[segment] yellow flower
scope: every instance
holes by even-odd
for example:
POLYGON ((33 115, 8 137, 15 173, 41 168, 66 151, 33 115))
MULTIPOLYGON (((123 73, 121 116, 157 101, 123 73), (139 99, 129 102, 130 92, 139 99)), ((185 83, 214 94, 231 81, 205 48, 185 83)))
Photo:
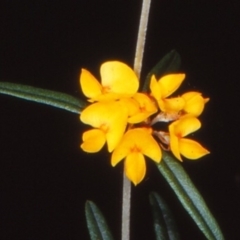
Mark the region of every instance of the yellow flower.
POLYGON ((112 166, 114 166, 118 163, 124 158, 125 158, 124 166, 126 175, 132 182, 136 185, 142 181, 145 175, 146 171, 146 167, 145 160, 143 154, 150 158, 154 161, 158 163, 161 161, 162 155, 161 150, 158 144, 152 136, 151 134, 152 130, 145 128, 136 128, 130 130, 126 132, 118 146, 115 149, 112 154, 111 161, 112 166))
POLYGON ((200 122, 197 118, 193 117, 188 117, 186 116, 176 121, 169 125, 170 141, 170 146, 171 150, 175 157, 181 161, 182 161, 180 154, 189 159, 197 159, 209 153, 209 151, 201 146, 198 142, 192 140, 184 137, 189 134, 197 130, 201 127, 201 123, 200 122))
POLYGON ((128 110, 128 116, 129 114, 128 122, 132 124, 139 123, 144 121, 147 120, 148 117, 157 112, 158 109, 157 108, 153 100, 147 95, 143 93, 136 93, 132 98, 128 98, 120 99, 120 101, 128 110))
POLYGON ((157 81, 155 76, 153 75, 151 79, 150 86, 151 93, 157 102, 161 111, 166 112, 177 112, 183 109, 185 102, 183 98, 179 97, 167 99, 167 97, 177 90, 183 81, 185 77, 185 74, 170 74, 164 76, 157 81))
POLYGON ((202 112, 204 108, 205 102, 206 104, 209 100, 209 98, 203 98, 201 94, 202 93, 196 92, 188 92, 184 94, 183 93, 182 97, 185 101, 185 105, 183 109, 184 112, 188 114, 190 114, 196 117, 198 117, 202 112))
POLYGON ((124 97, 130 97, 136 93, 138 89, 139 85, 139 81, 136 75, 132 69, 125 64, 121 62, 117 61, 109 61, 102 64, 100 68, 101 84, 99 82, 90 72, 85 69, 82 70, 80 77, 80 84, 83 92, 86 97, 88 97, 90 102, 99 101, 111 100, 115 100, 124 97))
POLYGON ((81 145, 82 149, 87 152, 96 152, 100 151, 104 144, 107 142, 108 150, 111 153, 120 141, 124 133, 127 123, 127 111, 122 106, 119 102, 113 101, 107 101, 105 102, 100 102, 94 103, 89 106, 82 111, 80 118, 83 123, 90 125, 95 128, 83 133, 83 142, 81 145))

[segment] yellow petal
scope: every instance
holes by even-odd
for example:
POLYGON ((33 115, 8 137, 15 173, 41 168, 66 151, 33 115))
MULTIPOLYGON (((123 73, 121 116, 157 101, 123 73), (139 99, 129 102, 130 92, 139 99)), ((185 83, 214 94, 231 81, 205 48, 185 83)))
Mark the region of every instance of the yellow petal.
POLYGON ((137 101, 138 105, 137 113, 136 111, 128 120, 129 123, 138 123, 143 121, 147 119, 148 117, 157 112, 157 108, 155 104, 150 97, 145 94, 141 93, 137 93, 132 97, 137 101))
POLYGON ((139 104, 135 99, 131 98, 120 98, 119 101, 122 105, 123 109, 124 107, 128 113, 128 116, 132 116, 138 113, 139 109, 139 104))
POLYGON ((139 106, 142 112, 143 111, 148 112, 152 114, 156 112, 157 112, 157 108, 155 104, 151 98, 147 95, 143 93, 136 93, 133 97, 139 104, 139 106))
POLYGON ((132 152, 134 153, 129 154, 126 158, 124 166, 126 175, 129 179, 130 180, 136 185, 142 181, 146 173, 146 165, 144 157, 141 153, 137 152, 132 152))
POLYGON ((205 103, 210 99, 204 99, 201 95, 201 93, 195 92, 188 92, 184 94, 183 93, 182 97, 185 101, 186 103, 184 107, 184 111, 187 113, 191 114, 197 117, 198 116, 202 113, 205 103))
POLYGON ((125 111, 119 103, 114 101, 110 101, 108 102, 100 102, 94 103, 85 108, 82 112, 80 116, 80 120, 84 123, 92 126, 96 128, 98 128, 104 124, 107 125, 118 118, 118 116, 125 113, 125 115, 126 115, 125 111))
POLYGON ((108 129, 106 133, 106 137, 107 141, 108 149, 109 152, 112 152, 119 143, 125 131, 127 125, 127 121, 128 113, 125 108, 122 107, 121 103, 117 102, 111 102, 113 103, 109 103, 107 108, 107 112, 103 120, 107 123, 108 129))
POLYGON ((160 86, 157 81, 155 76, 154 74, 151 78, 150 84, 150 88, 152 96, 158 101, 159 100, 162 98, 161 90, 160 86))
POLYGON ((113 167, 126 157, 130 152, 131 144, 132 144, 131 142, 122 140, 120 143, 114 150, 111 157, 111 164, 113 167))
POLYGON ((134 128, 136 129, 129 130, 125 135, 126 139, 133 144, 131 145, 134 146, 139 149, 142 153, 150 158, 154 161, 156 162, 160 162, 161 160, 162 155, 161 150, 158 144, 154 138, 152 136, 150 131, 149 133, 149 129, 145 128, 134 128))
POLYGON ((116 100, 120 98, 121 96, 122 95, 110 92, 108 93, 105 92, 103 93, 92 100, 97 101, 107 101, 116 100))
POLYGON ((103 146, 105 143, 106 142, 105 135, 101 130, 97 129, 93 129, 88 131, 87 131, 83 133, 82 140, 83 138, 83 143, 81 144, 81 148, 86 152, 92 153, 100 151, 103 146))
POLYGON ((137 113, 137 114, 133 116, 128 119, 128 123, 134 124, 142 122, 148 118, 151 114, 150 114, 146 112, 141 112, 137 113))
POLYGON ((89 98, 92 99, 96 98, 97 96, 101 95, 102 86, 101 85, 97 80, 90 72, 85 69, 82 69, 80 76, 80 84, 84 95, 89 98))
POLYGON ((170 141, 170 148, 173 154, 178 160, 182 161, 182 159, 180 155, 179 144, 179 138, 175 135, 174 128, 175 124, 176 126, 175 122, 169 125, 170 141))
POLYGON ((141 147, 142 151, 142 153, 154 161, 158 163, 161 161, 162 157, 162 153, 159 145, 153 137, 149 134, 142 134, 142 137, 144 138, 138 138, 142 140, 140 141, 139 142, 139 147, 141 147))
POLYGON ((197 130, 201 127, 201 123, 197 118, 193 117, 184 117, 180 119, 173 123, 172 123, 174 127, 174 134, 180 138, 185 136, 197 130))
POLYGON ((134 129, 128 130, 124 135, 121 141, 118 146, 117 146, 113 152, 111 160, 112 166, 114 166, 120 161, 132 152, 139 152, 147 156, 156 162, 160 162, 162 157, 162 153, 160 148, 158 144, 152 136, 151 134, 151 130, 150 130, 146 128, 136 128, 134 129))
POLYGON ((163 76, 158 82, 159 86, 160 85, 162 96, 162 98, 165 98, 169 96, 178 89, 181 84, 183 81, 185 77, 185 74, 170 74, 163 76))
POLYGON ((177 97, 175 98, 165 99, 161 101, 159 101, 159 105, 160 109, 164 112, 170 113, 177 112, 181 111, 184 107, 185 103, 184 99, 181 97, 177 97))
POLYGON ((179 143, 179 147, 181 154, 185 157, 189 159, 197 159, 207 154, 209 154, 209 151, 201 146, 199 143, 190 139, 182 138, 184 139, 180 139, 179 143))
POLYGON ((108 104, 106 103, 98 102, 90 105, 83 110, 80 116, 80 120, 84 123, 92 126, 93 127, 98 128, 105 123, 106 123, 105 119, 109 119, 108 118, 110 114, 108 110, 108 104))
MULTIPOLYGON (((109 125, 109 129, 106 134, 106 136, 108 147, 108 151, 111 152, 114 150, 121 140, 126 128, 127 122, 127 116, 126 112, 119 114, 119 112, 115 114, 112 114, 116 117, 112 119, 111 125, 109 125)), ((115 112, 117 112, 116 110, 115 108, 115 112)))
POLYGON ((105 134, 108 147, 108 151, 111 152, 117 145, 120 141, 122 137, 126 127, 127 123, 127 113, 126 109, 122 108, 122 105, 118 102, 113 101, 109 102, 99 102, 92 104, 82 111, 82 112, 80 117, 81 121, 94 127, 97 128, 101 129, 105 134))
POLYGON ((118 163, 124 158, 131 153, 131 150, 134 146, 135 148, 135 138, 133 133, 132 135, 132 131, 134 130, 128 130, 124 135, 122 139, 118 145, 114 150, 112 154, 111 161, 112 166, 114 166, 118 163))
POLYGON ((104 89, 108 92, 122 94, 125 96, 130 96, 136 93, 138 89, 139 85, 139 81, 136 75, 132 69, 130 67, 123 63, 118 61, 109 61, 101 65, 100 72, 102 80, 102 85, 104 89))

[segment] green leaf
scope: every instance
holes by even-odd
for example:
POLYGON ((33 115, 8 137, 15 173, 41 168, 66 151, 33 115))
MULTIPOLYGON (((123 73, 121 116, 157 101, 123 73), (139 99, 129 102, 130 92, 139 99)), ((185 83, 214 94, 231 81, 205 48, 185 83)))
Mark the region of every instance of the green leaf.
POLYGON ((110 232, 106 222, 101 212, 95 204, 91 201, 87 201, 85 205, 85 212, 87 223, 87 225, 89 232, 91 240, 113 240, 113 238, 111 232, 110 232))
POLYGON ((181 64, 181 60, 180 56, 177 52, 176 50, 172 50, 162 58, 152 69, 148 74, 145 80, 144 85, 142 91, 144 92, 148 92, 149 90, 150 81, 153 74, 154 75, 155 75, 157 79, 164 75, 176 72, 179 70, 181 64))
POLYGON ((154 227, 156 238, 156 240, 176 240, 180 239, 178 231, 172 214, 164 200, 155 192, 151 192, 149 196, 150 203, 151 205, 154 222, 154 227))
POLYGON ((67 94, 59 92, 48 90, 47 90, 26 85, 12 83, 6 82, 0 82, 0 93, 13 96, 27 100, 49 105, 52 106, 63 109, 67 111, 73 112, 79 114, 80 114, 81 111, 86 105, 87 104, 79 99, 67 94))
POLYGON ((203 232, 207 239, 212 240, 223 240, 224 238, 220 229, 215 219, 212 215, 207 206, 204 200, 183 168, 179 163, 177 159, 176 159, 168 153, 164 151, 162 161, 157 166, 159 170, 165 178, 171 187, 186 210, 193 219, 201 231, 203 232))

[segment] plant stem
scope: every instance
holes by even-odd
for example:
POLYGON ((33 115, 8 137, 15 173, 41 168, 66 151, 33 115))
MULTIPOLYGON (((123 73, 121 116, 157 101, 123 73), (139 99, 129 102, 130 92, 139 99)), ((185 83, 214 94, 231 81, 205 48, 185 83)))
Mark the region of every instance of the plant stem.
MULTIPOLYGON (((145 43, 147 28, 149 13, 151 0, 143 0, 142 5, 139 28, 138 33, 136 46, 134 64, 134 70, 139 79, 140 78, 142 65, 143 56, 145 43)), ((130 238, 130 216, 131 194, 131 182, 126 178, 124 171, 123 174, 123 191, 122 198, 123 196, 122 205, 122 234, 121 239, 124 240, 129 240, 130 238)))
POLYGON ((131 192, 131 183, 129 180, 126 176, 124 172, 123 173, 123 188, 122 199, 122 228, 121 239, 124 240, 129 240, 130 238, 130 210, 131 192))
POLYGON ((143 0, 142 5, 142 9, 140 19, 139 29, 138 32, 136 48, 135 53, 134 66, 134 70, 138 77, 140 78, 142 66, 143 56, 145 43, 146 37, 147 27, 148 23, 149 13, 150 8, 151 0, 143 0))

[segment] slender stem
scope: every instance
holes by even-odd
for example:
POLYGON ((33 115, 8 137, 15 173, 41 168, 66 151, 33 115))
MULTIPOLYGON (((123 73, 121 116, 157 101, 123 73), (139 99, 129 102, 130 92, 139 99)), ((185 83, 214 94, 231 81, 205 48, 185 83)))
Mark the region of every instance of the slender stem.
POLYGON ((131 183, 124 173, 123 174, 123 188, 122 210, 122 238, 120 239, 125 240, 129 240, 130 238, 130 209, 131 191, 131 183))
MULTIPOLYGON (((147 29, 148 19, 151 0, 143 0, 139 27, 137 41, 135 53, 134 66, 134 71, 140 79, 144 49, 145 42, 147 29)), ((122 234, 121 239, 124 240, 129 240, 130 238, 130 219, 131 187, 131 183, 127 178, 123 172, 123 191, 122 212, 122 234)))
POLYGON ((143 0, 139 28, 138 32, 136 48, 135 53, 134 66, 134 70, 139 78, 140 78, 141 73, 143 56, 145 43, 146 37, 147 28, 149 15, 150 7, 151 0, 143 0))

